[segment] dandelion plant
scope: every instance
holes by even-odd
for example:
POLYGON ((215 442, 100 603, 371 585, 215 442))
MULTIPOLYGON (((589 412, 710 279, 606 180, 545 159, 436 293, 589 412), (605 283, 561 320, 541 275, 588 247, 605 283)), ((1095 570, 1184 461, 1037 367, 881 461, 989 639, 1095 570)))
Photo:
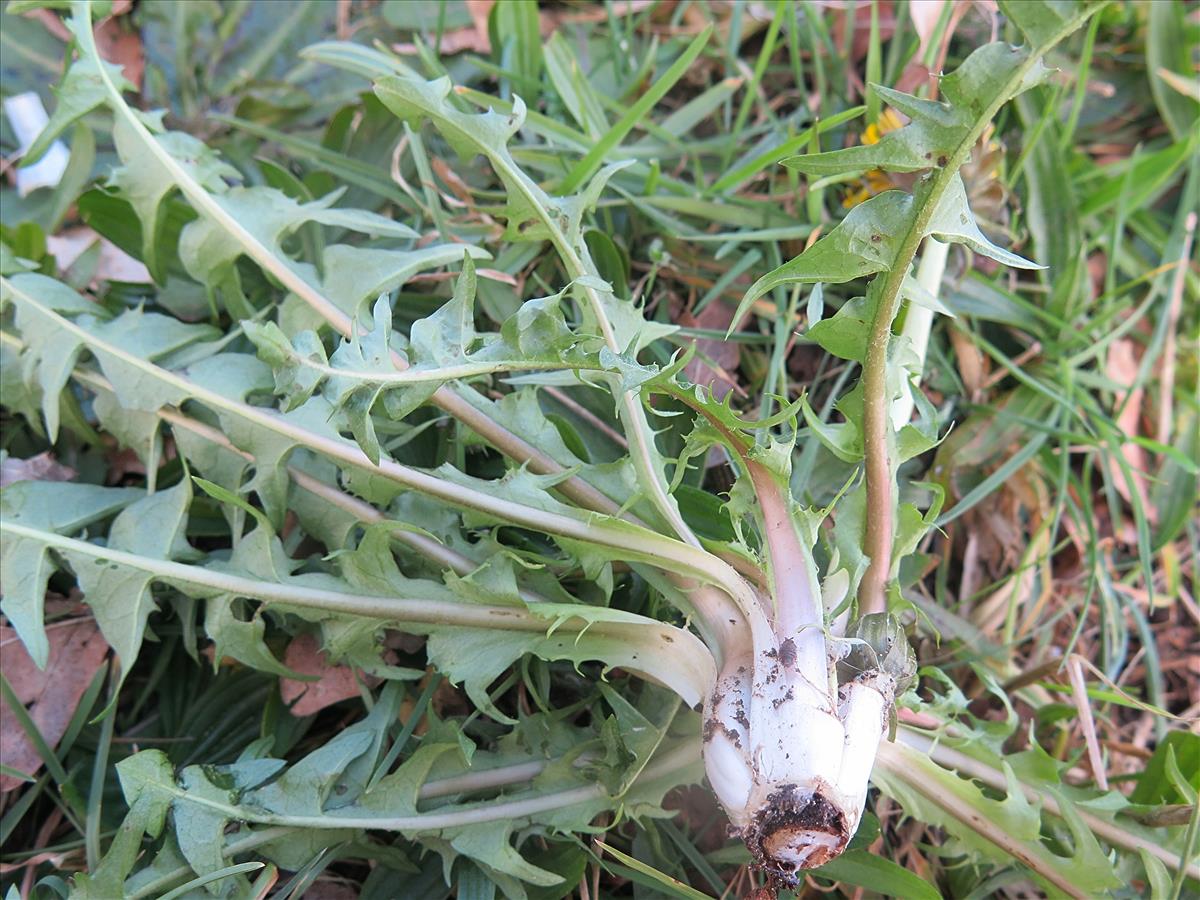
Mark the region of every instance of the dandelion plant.
MULTIPOLYGON (((530 117, 517 80, 505 98, 485 98, 442 77, 428 79, 385 51, 327 41, 303 51, 308 65, 342 69, 417 154, 434 145, 487 184, 481 227, 444 228, 348 204, 345 186, 312 197, 280 177, 265 182, 127 98, 132 85, 96 48, 92 3, 75 0, 67 20, 75 49, 49 124, 24 160, 31 164, 80 117, 102 117, 111 129, 117 160, 104 192, 137 216, 139 254, 164 297, 184 283, 199 285, 200 315, 175 315, 170 304, 88 296, 6 253, 3 281, 5 402, 53 443, 65 429, 96 428, 135 453, 146 475, 141 487, 23 481, 3 491, 4 614, 36 663, 49 658, 43 598, 55 572, 73 578, 115 655, 114 695, 163 622, 174 615, 191 641, 201 629, 215 659, 291 678, 273 634, 313 634, 329 660, 360 672, 370 711, 324 743, 283 759, 269 733, 228 763, 175 765, 163 749, 141 749, 117 765, 128 814, 93 865, 73 878, 72 897, 158 897, 183 884, 218 896, 259 897, 265 883, 245 860, 298 869, 305 848, 404 854, 380 835, 398 834, 453 865, 463 859, 512 898, 562 885, 565 874, 532 861, 535 836, 586 833, 622 817, 664 817, 667 792, 703 780, 713 791, 756 868, 778 889, 839 858, 857 835, 872 784, 913 816, 945 829, 971 862, 1018 866, 1047 891, 1085 897, 1119 886, 1134 870, 1191 878, 1183 829, 1118 818, 1127 801, 1118 793, 1060 786, 1060 762, 1035 748, 1005 759, 998 730, 973 717, 954 683, 929 669, 918 695, 913 610, 899 586, 899 569, 935 522, 941 502, 935 486, 917 506, 900 467, 937 446, 946 426, 919 384, 931 312, 896 327, 902 309, 946 311, 935 296, 950 244, 1021 270, 1038 265, 992 242, 978 226, 959 172, 1002 107, 1050 77, 1045 55, 1098 11, 1095 3, 1001 1, 1013 38, 984 44, 939 79, 939 101, 872 84, 873 95, 905 123, 870 144, 785 157, 781 165, 810 179, 904 172, 911 187, 878 192, 745 292, 731 335, 759 299, 785 286, 855 284, 862 292, 808 327, 805 337, 862 372, 836 403, 841 422, 819 416, 804 395, 741 404, 689 379, 695 344, 663 352, 678 326, 655 316, 618 280, 589 228, 606 196, 636 197, 654 175, 637 153, 621 154, 622 124, 588 148, 530 117), (458 721, 430 713, 422 734, 397 730, 406 684, 425 675, 396 654, 397 635, 420 636, 426 663, 463 693, 493 739, 479 742, 458 721), (850 472, 825 508, 807 506, 792 493, 792 460, 816 440, 850 472), (565 661, 599 693, 588 713, 540 683, 531 661, 565 661), (496 300, 497 271, 532 249, 550 255, 507 305, 496 300), (402 309, 397 288, 448 267, 455 275, 432 309, 402 309), (722 499, 683 484, 713 454, 734 473, 722 499), (603 453, 558 412, 566 401, 606 425, 603 453), (633 589, 655 601, 636 612, 613 600, 633 589), (498 699, 516 683, 537 700, 516 706, 498 699), (645 682, 634 692, 614 688, 617 673, 645 682), (667 455, 660 432, 680 435, 679 452, 667 455)), ((681 46, 646 108, 706 50, 708 29, 681 46)))

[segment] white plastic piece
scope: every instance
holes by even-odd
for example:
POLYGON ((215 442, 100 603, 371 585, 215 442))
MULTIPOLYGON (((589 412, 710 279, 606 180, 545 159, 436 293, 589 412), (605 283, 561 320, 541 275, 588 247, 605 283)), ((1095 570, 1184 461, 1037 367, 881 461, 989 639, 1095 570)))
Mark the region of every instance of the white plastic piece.
MULTIPOLYGON (((4 111, 20 144, 20 153, 23 155, 45 128, 50 120, 39 96, 33 92, 27 92, 4 99, 4 111)), ((38 162, 32 165, 15 169, 18 194, 23 197, 41 187, 57 187, 67 167, 70 155, 68 149, 60 140, 56 140, 38 162)))

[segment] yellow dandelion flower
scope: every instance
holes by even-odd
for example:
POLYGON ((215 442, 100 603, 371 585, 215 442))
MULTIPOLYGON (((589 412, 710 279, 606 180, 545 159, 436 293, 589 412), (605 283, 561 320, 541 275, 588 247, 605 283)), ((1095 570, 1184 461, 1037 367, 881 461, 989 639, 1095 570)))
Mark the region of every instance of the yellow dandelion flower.
POLYGON ((889 108, 882 111, 878 122, 869 124, 862 137, 862 143, 868 145, 877 144, 884 134, 897 130, 905 124, 899 113, 889 108))

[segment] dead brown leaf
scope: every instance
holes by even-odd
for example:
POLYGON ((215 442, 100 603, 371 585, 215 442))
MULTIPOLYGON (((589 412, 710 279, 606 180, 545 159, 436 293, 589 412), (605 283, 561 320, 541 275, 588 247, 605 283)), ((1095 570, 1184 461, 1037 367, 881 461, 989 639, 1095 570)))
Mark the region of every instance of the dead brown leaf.
POLYGON ((452 196, 448 196, 445 191, 439 190, 439 194, 447 205, 465 208, 475 213, 475 203, 473 194, 469 185, 457 174, 452 167, 439 157, 433 156, 430 160, 432 169, 451 191, 452 196))
POLYGON ((485 40, 487 39, 489 18, 491 11, 495 4, 495 0, 465 0, 465 4, 472 21, 475 30, 483 35, 485 40))
POLYGON ((0 487, 5 487, 10 484, 22 481, 71 481, 76 475, 76 471, 58 462, 48 450, 27 459, 20 459, 6 456, 0 463, 0 487))
POLYGON ((129 26, 127 21, 114 14, 101 21, 95 30, 95 37, 98 51, 102 57, 112 63, 121 66, 123 74, 140 92, 144 73, 145 63, 142 42, 138 32, 129 26))
POLYGON ((60 272, 64 273, 88 250, 99 241, 99 257, 92 277, 94 283, 117 281, 144 284, 152 283, 152 278, 146 266, 88 227, 80 227, 65 230, 46 239, 48 251, 54 255, 60 272))
MULTIPOLYGON (((550 10, 550 14, 563 23, 588 23, 605 21, 610 15, 618 18, 643 12, 655 6, 657 0, 625 0, 602 7, 596 6, 589 8, 585 5, 550 10)), ((659 4, 665 8, 672 4, 659 4)))
POLYGON ((918 58, 924 56, 938 21, 946 4, 947 0, 911 0, 908 7, 908 11, 914 27, 919 36, 920 43, 916 54, 918 58))
MULTIPOLYGON (((697 353, 684 369, 685 377, 695 384, 709 386, 717 399, 723 399, 731 390, 742 391, 732 373, 738 366, 740 359, 740 346, 737 342, 703 338, 693 340, 697 353)), ((684 327, 714 330, 726 330, 732 319, 732 311, 718 300, 713 300, 696 316, 686 309, 677 316, 677 324, 684 327)))
POLYGON ((981 396, 988 368, 988 361, 971 338, 966 329, 956 320, 951 320, 949 332, 960 376, 967 390, 967 396, 973 401, 977 401, 981 396))
MULTIPOLYGON (((105 660, 108 648, 93 618, 88 617, 53 624, 46 629, 51 651, 45 671, 37 668, 12 628, 0 626, 0 656, 5 674, 17 698, 27 709, 32 720, 49 747, 56 747, 66 730, 84 692, 105 660)), ((0 705, 0 757, 8 767, 33 776, 42 768, 42 760, 6 702, 0 705)), ((20 779, 0 775, 0 794, 24 784, 20 779)))
MULTIPOLYGON (((1120 433, 1130 438, 1141 434, 1142 407, 1146 391, 1141 387, 1132 388, 1137 378, 1139 363, 1135 342, 1130 338, 1114 340, 1109 346, 1105 368, 1106 374, 1116 385, 1129 386, 1129 391, 1119 394, 1117 400, 1117 407, 1123 402, 1117 421, 1120 433)), ((1156 519, 1156 511, 1149 502, 1144 473, 1149 470, 1150 460, 1148 452, 1141 446, 1127 439, 1121 446, 1121 453, 1132 471, 1134 489, 1149 517, 1152 521, 1156 519)), ((1132 497, 1129 481, 1114 463, 1111 470, 1114 484, 1121 496, 1129 503, 1132 497)))
MULTIPOLYGON (((452 55, 463 52, 470 52, 482 54, 490 54, 490 41, 486 33, 481 36, 472 26, 453 30, 443 33, 438 49, 441 55, 452 55)), ((404 55, 412 55, 418 52, 417 44, 412 43, 395 43, 392 48, 398 53, 404 55)))
POLYGON ((355 900, 359 895, 358 891, 349 885, 341 882, 326 878, 320 878, 304 891, 305 900, 355 900))
POLYGON ((304 681, 287 678, 280 678, 280 693, 286 705, 296 701, 291 707, 292 714, 301 717, 313 714, 331 705, 359 695, 359 677, 370 686, 379 680, 369 676, 358 674, 350 666, 330 665, 326 653, 320 648, 317 638, 311 634, 302 634, 293 639, 286 649, 283 662, 286 666, 299 674, 317 676, 317 681, 304 681))
MULTIPOLYGON (((124 76, 140 90, 144 71, 144 57, 141 39, 136 30, 123 23, 121 18, 132 9, 132 0, 115 0, 108 16, 98 22, 95 29, 95 37, 98 50, 103 58, 122 67, 124 76)), ((39 21, 50 34, 65 42, 74 40, 63 19, 50 9, 36 9, 24 14, 29 18, 39 21)))
POLYGON ((109 465, 105 480, 106 485, 119 485, 129 476, 144 476, 147 469, 138 457, 136 452, 130 448, 112 449, 107 457, 109 465))
MULTIPOLYGON (((472 26, 446 31, 442 34, 438 48, 440 54, 451 55, 463 52, 472 52, 486 55, 491 53, 490 37, 488 29, 488 18, 496 0, 466 0, 466 6, 472 21, 472 26)), ((394 44, 394 49, 399 53, 417 53, 417 46, 411 43, 394 44)), ((541 25, 543 34, 545 34, 546 19, 543 14, 541 25)))
POLYGON ((35 9, 24 13, 26 17, 40 22, 51 35, 65 42, 69 42, 73 39, 62 18, 49 9, 35 9))
MULTIPOLYGON (((936 98, 939 84, 936 77, 943 69, 951 38, 961 20, 972 7, 970 3, 959 2, 952 6, 950 18, 937 46, 932 67, 926 67, 923 61, 926 57, 946 0, 914 0, 909 7, 910 16, 919 35, 920 45, 917 52, 901 74, 895 86, 899 90, 911 92, 921 85, 928 85, 931 98, 936 98)), ((997 8, 994 0, 977 0, 975 6, 983 15, 991 17, 995 29, 995 15, 997 8)))

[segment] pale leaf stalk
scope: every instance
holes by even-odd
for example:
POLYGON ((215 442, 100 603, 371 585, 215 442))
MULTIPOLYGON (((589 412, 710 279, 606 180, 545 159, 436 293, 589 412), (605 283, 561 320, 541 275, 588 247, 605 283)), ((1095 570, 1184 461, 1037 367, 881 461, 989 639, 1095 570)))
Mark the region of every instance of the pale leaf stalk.
MULTIPOLYGON (((595 783, 588 785, 515 800, 490 800, 471 805, 460 805, 444 811, 437 810, 405 816, 355 815, 343 809, 316 815, 285 815, 224 803, 176 788, 174 792, 177 802, 191 803, 203 807, 224 818, 267 825, 319 829, 359 830, 370 829, 402 832, 425 831, 429 832, 491 822, 504 823, 530 816, 594 801, 609 796, 605 784, 595 783)), ((650 782, 668 778, 684 780, 683 775, 696 764, 694 745, 686 741, 661 750, 642 772, 641 780, 650 782)))
POLYGON ((327 376, 389 386, 398 386, 450 381, 511 372, 550 371, 607 371, 598 363, 589 363, 582 360, 567 362, 509 360, 460 364, 433 368, 409 368, 393 372, 373 372, 339 368, 297 355, 293 359, 299 365, 327 376))
MULTIPOLYGON (((621 419, 631 458, 642 486, 649 494, 650 499, 681 540, 699 549, 701 543, 683 519, 676 503, 668 491, 665 475, 656 464, 653 436, 638 392, 622 390, 615 376, 610 379, 614 391, 620 395, 621 419)), ((572 281, 587 277, 598 278, 598 273, 585 248, 574 247, 557 220, 539 202, 538 192, 525 172, 504 157, 494 153, 487 153, 489 161, 507 183, 519 185, 550 236, 550 240, 572 281)), ((599 293, 590 284, 583 284, 582 288, 606 345, 614 353, 619 354, 627 349, 619 344, 599 293)))
MULTIPOLYGON (((625 432, 629 447, 630 455, 642 485, 649 492, 652 502, 680 539, 697 548, 701 546, 699 540, 683 518, 677 504, 668 491, 665 474, 655 462, 656 454, 652 448, 654 438, 639 395, 634 391, 621 391, 621 421, 626 424, 625 432)), ((599 300, 592 288, 585 288, 595 307, 599 308, 599 300)), ((611 340, 611 329, 606 329, 606 340, 614 348, 616 342, 611 340)), ((611 377, 615 390, 620 390, 616 377, 611 377)))
MULTIPOLYGON (((385 597, 344 592, 293 583, 274 583, 215 569, 142 556, 13 522, 2 522, 0 531, 14 537, 36 541, 58 552, 133 568, 170 584, 187 585, 217 595, 251 598, 267 602, 405 624, 409 627, 451 626, 546 633, 555 621, 517 607, 448 602, 415 598, 385 597)), ((554 630, 569 635, 586 633, 606 636, 626 646, 643 650, 620 662, 623 667, 653 681, 668 686, 691 704, 699 703, 714 677, 712 658, 704 644, 688 632, 647 618, 644 622, 606 622, 566 617, 554 630)))
MULTIPOLYGON (((345 511, 363 523, 373 524, 385 521, 383 514, 370 504, 319 480, 294 466, 287 466, 288 475, 298 487, 345 511)), ((478 563, 432 537, 413 530, 400 528, 390 532, 393 539, 404 544, 437 565, 460 576, 466 576, 478 568, 478 563)), ((252 455, 236 447, 220 431, 168 407, 162 407, 156 414, 174 427, 183 428, 251 461, 252 455)), ((740 612, 735 605, 728 611, 738 613, 736 620, 718 616, 703 622, 713 645, 711 649, 718 655, 736 646, 737 637, 745 631, 740 612)), ((717 587, 701 582, 688 587, 687 594, 694 607, 701 610, 720 609, 730 605, 730 598, 717 587)), ((112 390, 103 378, 93 373, 77 372, 72 375, 92 388, 112 390)), ((545 598, 517 582, 518 596, 526 603, 533 604, 547 602, 545 598)))

